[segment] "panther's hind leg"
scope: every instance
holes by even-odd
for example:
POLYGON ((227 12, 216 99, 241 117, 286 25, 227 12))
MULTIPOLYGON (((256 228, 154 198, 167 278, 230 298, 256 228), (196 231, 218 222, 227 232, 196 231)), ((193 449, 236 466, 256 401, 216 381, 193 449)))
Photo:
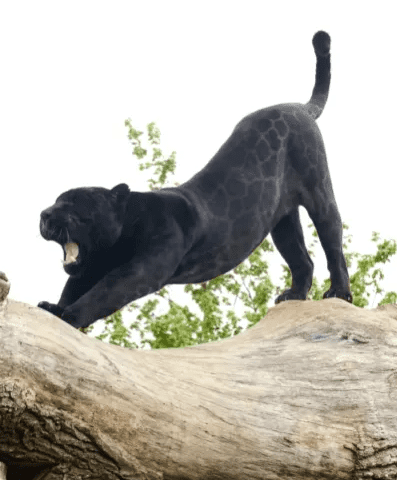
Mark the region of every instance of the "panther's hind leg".
POLYGON ((307 251, 305 244, 299 216, 299 210, 297 208, 281 219, 271 232, 272 238, 277 248, 287 263, 291 271, 292 277, 292 287, 286 290, 276 298, 275 303, 287 300, 305 300, 312 283, 313 267, 313 263, 307 251))
POLYGON ((345 259, 343 252, 342 237, 342 222, 335 200, 328 195, 328 203, 320 202, 315 199, 309 207, 305 206, 314 224, 326 256, 328 269, 330 273, 331 285, 330 289, 324 293, 323 298, 337 297, 352 303, 352 295, 350 289, 349 277, 345 259))

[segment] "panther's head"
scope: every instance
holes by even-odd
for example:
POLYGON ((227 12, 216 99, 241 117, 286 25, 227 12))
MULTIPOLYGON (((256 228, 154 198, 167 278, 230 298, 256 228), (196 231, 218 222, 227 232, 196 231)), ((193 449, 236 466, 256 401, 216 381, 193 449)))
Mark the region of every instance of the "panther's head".
POLYGON ((41 213, 40 228, 41 235, 47 240, 53 240, 62 246, 64 253, 64 268, 67 273, 72 276, 81 274, 87 266, 92 255, 109 248, 115 244, 121 235, 126 204, 130 191, 127 185, 121 184, 110 190, 98 187, 72 189, 60 195, 53 206, 49 207, 41 213))

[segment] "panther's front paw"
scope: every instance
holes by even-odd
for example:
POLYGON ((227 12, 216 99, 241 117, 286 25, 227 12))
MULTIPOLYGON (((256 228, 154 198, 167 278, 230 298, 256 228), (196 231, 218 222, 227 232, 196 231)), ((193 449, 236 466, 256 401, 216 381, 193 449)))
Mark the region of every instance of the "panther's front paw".
POLYGON ((43 301, 38 304, 38 307, 49 312, 58 317, 61 318, 64 311, 64 309, 55 304, 50 303, 45 301, 43 301))
POLYGON ((276 298, 275 303, 276 304, 277 304, 284 301, 291 300, 306 300, 306 294, 305 294, 301 292, 293 291, 293 289, 287 289, 280 295, 276 298))
POLYGON ((66 307, 63 313, 61 318, 67 323, 76 328, 86 327, 90 324, 81 320, 81 316, 75 308, 73 311, 73 307, 66 307))
POLYGON ((352 295, 350 291, 343 288, 333 288, 331 287, 328 291, 324 293, 323 298, 323 299, 332 298, 334 297, 342 299, 350 303, 352 303, 352 295))

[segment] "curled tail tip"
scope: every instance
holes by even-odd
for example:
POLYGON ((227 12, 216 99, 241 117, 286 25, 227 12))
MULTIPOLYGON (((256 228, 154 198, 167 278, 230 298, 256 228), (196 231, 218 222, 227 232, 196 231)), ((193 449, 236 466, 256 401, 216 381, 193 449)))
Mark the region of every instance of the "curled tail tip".
POLYGON ((330 47, 331 39, 328 33, 327 33, 323 31, 318 31, 314 36, 312 41, 315 52, 317 56, 325 57, 325 56, 329 55, 330 51, 330 47))

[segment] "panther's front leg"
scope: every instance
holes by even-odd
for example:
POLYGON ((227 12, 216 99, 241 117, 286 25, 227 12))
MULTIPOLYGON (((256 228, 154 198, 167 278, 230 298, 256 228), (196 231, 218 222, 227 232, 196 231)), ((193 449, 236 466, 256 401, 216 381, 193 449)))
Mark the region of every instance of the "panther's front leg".
POLYGON ((97 320, 106 317, 135 300, 160 289, 167 284, 184 256, 184 242, 183 235, 181 231, 175 234, 152 243, 146 247, 144 253, 108 273, 89 290, 72 304, 65 307, 61 318, 68 323, 76 328, 87 327, 97 320))
POLYGON ((69 277, 63 290, 58 304, 54 304, 46 301, 42 301, 37 306, 47 311, 60 318, 62 317, 67 306, 71 305, 95 285, 95 279, 99 280, 100 276, 92 274, 92 272, 84 276, 78 278, 74 277, 69 277))

